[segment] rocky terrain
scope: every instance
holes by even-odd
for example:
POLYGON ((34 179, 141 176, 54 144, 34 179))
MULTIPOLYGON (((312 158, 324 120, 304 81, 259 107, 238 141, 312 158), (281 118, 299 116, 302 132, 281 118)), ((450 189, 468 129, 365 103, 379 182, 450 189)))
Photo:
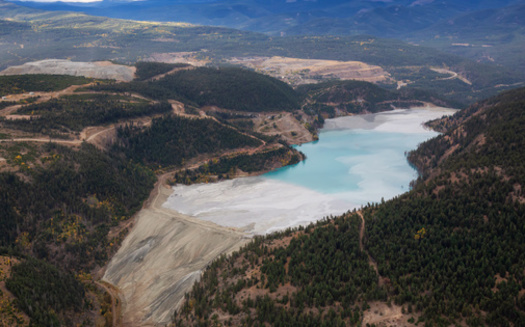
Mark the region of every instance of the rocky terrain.
POLYGON ((130 82, 134 77, 135 67, 115 64, 108 61, 92 62, 74 62, 69 60, 57 59, 49 59, 33 62, 28 62, 22 65, 10 67, 0 72, 0 75, 15 75, 38 74, 47 74, 64 75, 81 76, 100 79, 105 79, 130 82))

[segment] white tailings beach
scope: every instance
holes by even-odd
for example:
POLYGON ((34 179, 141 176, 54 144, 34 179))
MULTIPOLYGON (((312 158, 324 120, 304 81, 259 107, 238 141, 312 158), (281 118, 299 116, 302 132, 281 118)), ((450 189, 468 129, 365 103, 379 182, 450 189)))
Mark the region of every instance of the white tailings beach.
POLYGON ((136 217, 136 224, 108 265, 103 279, 121 289, 123 304, 123 320, 125 325, 146 326, 169 323, 172 314, 194 282, 209 263, 220 254, 229 253, 240 248, 254 234, 263 234, 288 227, 307 224, 331 214, 337 215, 366 203, 379 201, 382 197, 389 199, 408 190, 408 183, 416 174, 409 166, 399 145, 398 136, 403 140, 411 140, 410 147, 415 148, 418 142, 438 134, 424 129, 422 122, 454 113, 451 109, 430 107, 421 109, 400 110, 372 115, 344 117, 327 121, 318 143, 304 144, 319 150, 319 158, 310 155, 305 162, 289 169, 294 173, 304 166, 311 164, 323 174, 310 188, 305 181, 311 173, 288 179, 286 175, 273 176, 269 174, 258 177, 249 177, 212 184, 203 184, 188 186, 176 186, 172 190, 162 185, 158 185, 151 201, 136 217), (340 130, 348 134, 355 133, 359 138, 338 140, 340 130), (334 162, 330 164, 327 154, 333 154, 334 162), (333 142, 326 144, 321 141, 331 137, 333 142), (334 183, 328 187, 323 187, 322 182, 334 183), (335 182, 329 178, 331 174, 341 174, 334 177, 335 182), (348 189, 339 187, 351 184, 348 189), (341 144, 347 147, 341 150, 341 144))
POLYGON ((183 185, 175 187, 164 207, 176 210, 180 212, 206 221, 210 221, 221 225, 238 228, 250 234, 264 234, 300 225, 305 225, 318 220, 329 214, 339 215, 355 207, 357 205, 343 199, 329 195, 323 194, 307 188, 261 177, 246 177, 213 184, 200 184, 188 186, 183 185))

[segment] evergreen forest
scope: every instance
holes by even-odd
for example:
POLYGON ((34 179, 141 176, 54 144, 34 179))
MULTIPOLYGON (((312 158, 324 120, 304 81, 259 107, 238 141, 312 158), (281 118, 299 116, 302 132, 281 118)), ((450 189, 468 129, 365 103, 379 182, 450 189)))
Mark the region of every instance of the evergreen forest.
POLYGON ((415 182, 411 191, 386 202, 368 205, 358 212, 325 219, 319 223, 258 238, 228 258, 222 257, 213 263, 173 317, 176 326, 211 326, 215 324, 258 326, 269 324, 276 326, 359 326, 370 312, 370 304, 381 302, 391 307, 400 307, 408 325, 441 326, 459 325, 478 326, 525 326, 525 251, 523 247, 525 207, 522 188, 525 184, 522 147, 525 137, 525 89, 517 89, 475 104, 451 117, 430 124, 440 127, 445 133, 423 144, 409 155, 409 160, 421 170, 421 177, 415 182), (363 228, 362 239, 359 232, 363 228))

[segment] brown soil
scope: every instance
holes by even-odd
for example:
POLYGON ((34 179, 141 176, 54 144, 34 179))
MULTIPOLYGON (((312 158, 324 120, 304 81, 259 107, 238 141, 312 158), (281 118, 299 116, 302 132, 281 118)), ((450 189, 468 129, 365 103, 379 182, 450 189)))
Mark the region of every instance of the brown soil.
POLYGON ((229 59, 230 63, 247 67, 257 71, 285 81, 293 85, 316 83, 323 80, 333 79, 350 80, 360 80, 370 82, 383 82, 391 80, 389 73, 383 70, 381 67, 367 64, 357 61, 345 61, 306 59, 280 57, 242 57, 229 59))
POLYGON ((280 113, 260 114, 255 118, 253 120, 255 124, 255 130, 260 133, 267 135, 279 135, 290 144, 300 144, 310 142, 314 140, 314 136, 306 129, 305 125, 297 120, 292 113, 286 112, 278 112, 280 113))
POLYGON ((402 307, 394 304, 388 305, 387 303, 381 302, 373 302, 369 303, 370 309, 366 310, 363 317, 362 326, 370 325, 374 324, 379 327, 382 326, 396 327, 407 326, 415 326, 415 324, 407 322, 412 316, 416 322, 418 317, 417 315, 405 314, 402 311, 402 307))
POLYGON ((100 287, 107 293, 111 296, 112 310, 112 327, 123 327, 122 318, 122 303, 120 294, 119 290, 112 285, 103 281, 96 281, 95 283, 100 287))

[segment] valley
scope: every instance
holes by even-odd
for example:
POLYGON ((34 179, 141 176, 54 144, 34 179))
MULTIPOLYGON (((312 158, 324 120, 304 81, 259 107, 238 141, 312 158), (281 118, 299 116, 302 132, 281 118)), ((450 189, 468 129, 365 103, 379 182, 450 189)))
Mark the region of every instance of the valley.
POLYGON ((0 326, 361 326, 525 326, 525 205, 524 141, 525 75, 523 56, 523 1, 396 1, 167 0, 36 3, 0 0, 0 326))
MULTIPOLYGON (((151 240, 159 246, 144 260, 130 260, 137 264, 126 269, 118 262, 106 268, 106 273, 99 272, 100 266, 87 255, 80 269, 92 272, 97 280, 103 277, 118 287, 118 299, 113 292, 110 301, 95 300, 95 306, 109 305, 105 319, 116 321, 128 316, 123 322, 141 326, 144 322, 170 322, 173 301, 179 302, 202 270, 218 255, 233 252, 249 240, 242 232, 193 219, 161 207, 169 192, 167 181, 173 178, 173 174, 182 170, 197 169, 213 160, 262 154, 261 168, 279 166, 286 163, 291 152, 277 150, 284 149, 283 145, 270 140, 263 140, 207 114, 211 109, 196 110, 193 106, 172 100, 166 110, 137 118, 114 119, 108 116, 108 123, 100 125, 71 123, 63 118, 84 107, 89 108, 99 102, 108 110, 117 104, 120 108, 147 108, 160 102, 135 94, 120 95, 112 92, 86 90, 91 86, 106 82, 102 80, 86 80, 87 84, 74 85, 51 92, 37 91, 45 86, 31 86, 32 92, 7 95, 5 101, 9 104, 1 112, 2 118, 0 152, 3 159, 0 175, 7 177, 15 175, 24 178, 26 183, 30 183, 41 174, 51 169, 58 169, 64 157, 87 151, 96 154, 92 169, 99 169, 101 162, 97 165, 96 160, 104 160, 105 152, 113 150, 121 130, 130 126, 137 129, 147 129, 161 118, 159 114, 172 115, 183 121, 192 121, 197 125, 212 127, 231 138, 235 135, 242 140, 240 144, 230 145, 233 149, 201 154, 192 160, 190 155, 186 155, 186 163, 165 168, 169 173, 158 171, 159 180, 144 207, 133 217, 127 216, 118 217, 113 206, 118 206, 114 198, 103 200, 106 190, 97 195, 88 193, 81 196, 91 206, 102 209, 101 214, 110 216, 94 224, 108 238, 102 245, 101 253, 113 253, 129 231, 131 240, 122 243, 124 261, 128 261, 126 252, 132 246, 132 257, 137 258, 133 248, 137 246, 132 240, 138 238, 140 242, 149 231, 151 240), (48 113, 41 107, 50 104, 63 106, 62 118, 55 120, 59 124, 54 127, 59 133, 50 130, 37 132, 34 128, 18 127, 33 123, 41 125, 40 121, 56 109, 48 113), (161 284, 156 284, 158 277, 147 268, 153 262, 167 263, 159 259, 175 252, 180 253, 165 270, 181 272, 170 277, 161 284), (166 247, 158 240, 178 238, 184 234, 184 240, 197 243, 190 247, 184 242, 173 243, 173 247, 166 247), (163 229, 167 234, 158 235, 159 228, 150 229, 138 228, 133 226, 160 226, 165 223, 163 229), (129 287, 129 280, 139 280, 140 289, 129 287), (58 145, 72 147, 73 151, 62 149, 58 145), (28 106, 33 108, 26 113, 20 114, 28 106), (192 108, 189 114, 184 108, 188 106, 192 108), (151 295, 145 296, 146 290, 151 291, 151 295), (191 278, 183 278, 190 273, 191 278), (280 153, 273 159, 274 153, 280 153), (154 282, 158 287, 151 287, 154 282)), ((53 242, 69 246, 84 247, 83 242, 90 241, 85 229, 75 227, 74 237, 60 237, 53 242)), ((51 228, 65 228, 71 218, 52 215, 59 225, 51 228)), ((25 81, 25 76, 12 76, 6 82, 15 84, 25 81)), ((79 215, 75 220, 89 226, 89 217, 79 215)), ((133 167, 150 173, 144 182, 151 182, 152 169, 133 167)), ((55 249, 55 254, 44 252, 44 256, 55 257, 58 262, 62 260, 55 249)), ((95 316, 89 318, 75 318, 67 313, 69 319, 90 319, 94 322, 101 320, 95 316)), ((45 242, 41 246, 46 251, 54 246, 45 242)), ((34 236, 28 240, 29 244, 36 242, 40 237, 34 236)), ((89 293, 89 299, 100 297, 93 293, 89 293)), ((8 185, 2 180, 2 191, 8 185)), ((107 290, 112 285, 99 286, 107 290)), ((49 233, 40 229, 37 233, 49 233)), ((72 250, 61 248, 65 253, 72 250)), ((75 175, 74 170, 67 173, 75 175)))
MULTIPOLYGON (((107 267, 103 270, 96 269, 95 278, 101 278, 118 289, 118 296, 112 291, 112 300, 108 302, 111 314, 108 319, 122 319, 124 325, 145 325, 169 322, 174 309, 202 272, 217 256, 234 253, 250 241, 250 228, 223 227, 217 224, 179 213, 162 205, 172 192, 167 183, 175 179, 177 174, 199 171, 198 179, 219 180, 224 173, 213 174, 211 162, 230 162, 233 158, 263 154, 268 157, 256 171, 234 168, 227 178, 253 175, 279 167, 290 160, 290 153, 272 160, 273 153, 282 153, 283 145, 271 140, 278 136, 290 144, 300 144, 311 141, 317 136, 304 126, 307 122, 314 123, 317 117, 300 110, 299 115, 288 112, 248 113, 243 116, 242 112, 205 105, 199 108, 185 97, 174 96, 177 100, 169 100, 169 108, 156 115, 133 118, 121 118, 115 121, 108 115, 108 123, 97 125, 87 122, 76 127, 78 123, 71 125, 65 117, 60 118, 64 127, 54 127, 60 134, 51 130, 37 133, 26 127, 19 131, 15 122, 28 121, 36 124, 47 115, 40 106, 49 103, 63 104, 64 115, 68 115, 81 108, 102 101, 107 101, 106 108, 116 99, 121 106, 152 106, 165 100, 152 100, 145 89, 140 90, 141 94, 115 88, 115 84, 98 79, 84 81, 88 84, 73 85, 53 92, 34 91, 6 96, 6 102, 19 102, 34 98, 31 103, 10 105, 1 110, 1 115, 5 118, 1 132, 4 137, 1 141, 5 146, 3 156, 7 159, 2 171, 19 174, 32 165, 29 170, 47 166, 45 153, 40 159, 29 161, 25 158, 24 149, 20 152, 23 164, 10 153, 20 144, 28 149, 37 149, 29 144, 46 144, 53 143, 81 149, 88 143, 103 151, 114 151, 123 130, 131 126, 139 130, 146 130, 165 115, 211 123, 253 140, 254 145, 186 159, 182 167, 170 165, 157 170, 158 181, 142 208, 132 217, 112 225, 108 232, 109 247, 115 254, 107 267), (203 167, 209 167, 209 172, 200 172, 203 167), (43 113, 34 112, 36 104, 43 113), (114 245, 117 239, 121 245, 117 249, 114 245), (242 120, 253 122, 247 125, 242 120)), ((178 74, 203 74, 199 71, 158 66, 153 63, 141 67, 140 76, 147 76, 145 68, 161 74, 145 78, 160 85, 178 74)), ((341 213, 349 208, 345 204, 341 213)), ((339 115, 348 114, 342 109, 339 115)), ((315 91, 324 90, 323 85, 315 91)))

